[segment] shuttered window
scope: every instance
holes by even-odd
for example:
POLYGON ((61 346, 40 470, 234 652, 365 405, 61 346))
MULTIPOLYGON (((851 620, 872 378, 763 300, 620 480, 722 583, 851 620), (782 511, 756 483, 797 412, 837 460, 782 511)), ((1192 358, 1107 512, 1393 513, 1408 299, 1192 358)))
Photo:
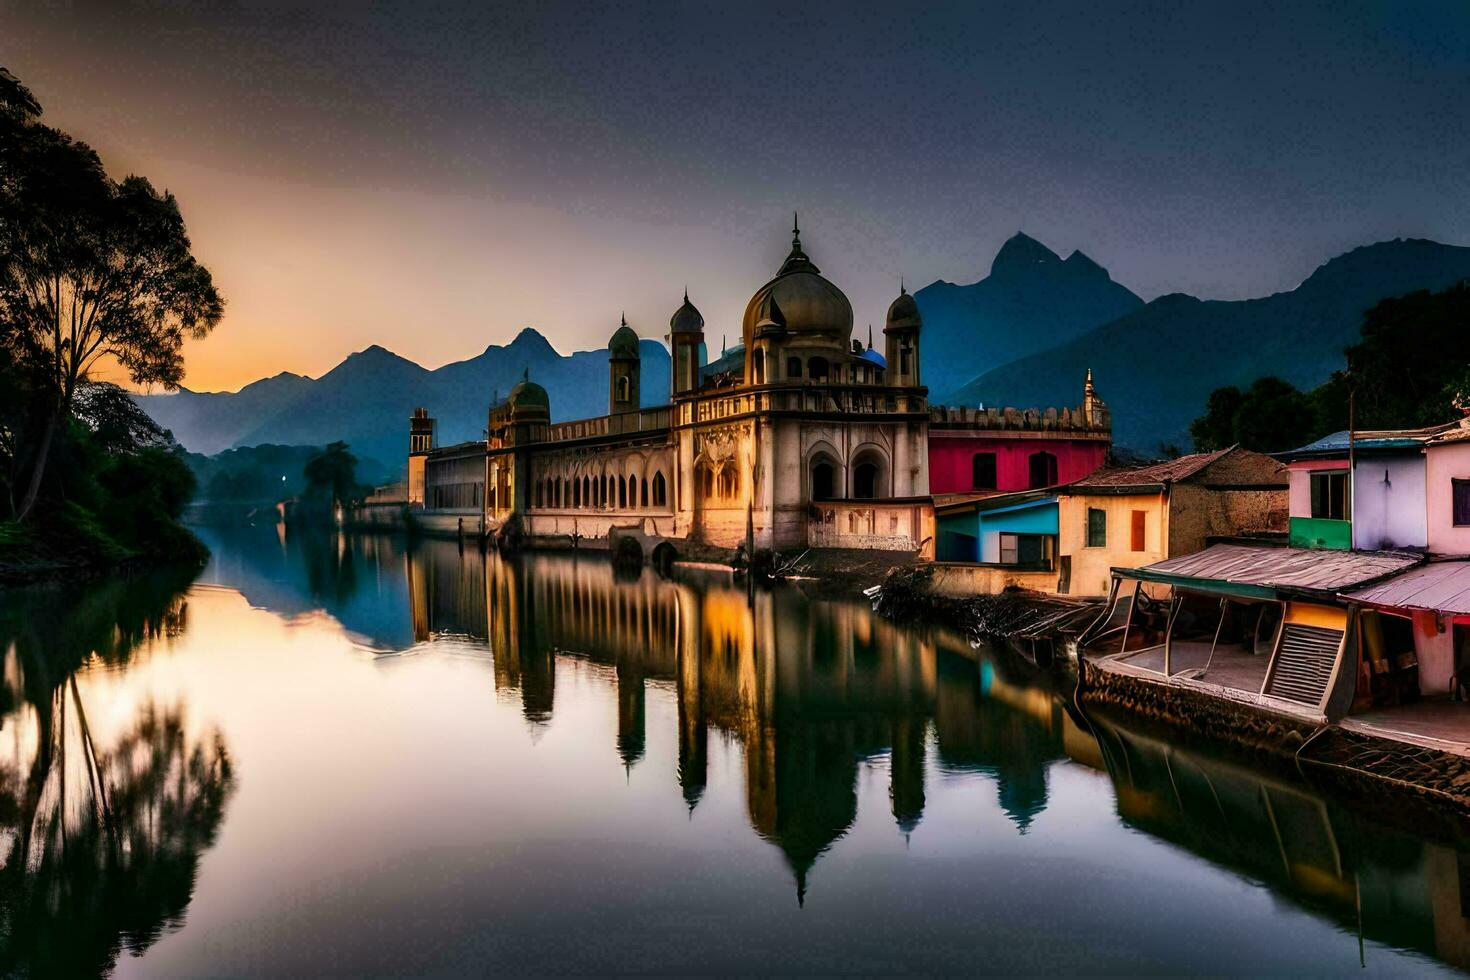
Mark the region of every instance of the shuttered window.
POLYGON ((1145 550, 1146 511, 1141 510, 1133 510, 1131 516, 1132 520, 1131 529, 1131 550, 1135 552, 1141 552, 1145 550))
POLYGON ((1452 518, 1454 526, 1470 526, 1470 479, 1453 479, 1452 484, 1453 513, 1452 518))

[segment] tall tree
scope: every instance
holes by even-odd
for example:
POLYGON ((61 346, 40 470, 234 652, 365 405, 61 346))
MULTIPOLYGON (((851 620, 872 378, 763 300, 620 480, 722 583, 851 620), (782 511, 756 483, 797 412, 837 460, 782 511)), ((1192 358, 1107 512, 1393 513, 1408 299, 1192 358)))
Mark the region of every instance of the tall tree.
POLYGON ((12 75, 0 68, 0 340, 12 353, 18 369, 38 387, 37 413, 25 492, 16 509, 16 519, 25 521, 35 504, 58 423, 74 411, 77 392, 101 360, 109 359, 122 367, 134 383, 176 389, 183 375, 182 345, 185 337, 203 338, 220 320, 224 305, 207 269, 194 258, 176 199, 137 176, 111 181, 93 149, 40 122, 40 104, 12 75))
POLYGON ((307 486, 307 495, 327 500, 334 505, 351 502, 357 490, 356 471, 357 459, 349 450, 346 442, 337 441, 330 444, 306 463, 303 471, 307 486))

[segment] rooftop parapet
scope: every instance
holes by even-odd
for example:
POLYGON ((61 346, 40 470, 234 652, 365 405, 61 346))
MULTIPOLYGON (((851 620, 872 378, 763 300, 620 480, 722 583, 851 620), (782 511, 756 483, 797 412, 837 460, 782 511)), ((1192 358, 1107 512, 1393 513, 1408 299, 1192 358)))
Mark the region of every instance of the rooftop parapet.
POLYGON ((1045 409, 987 408, 930 406, 930 428, 965 430, 1003 430, 1073 432, 1103 435, 1111 435, 1111 415, 1105 406, 1099 406, 1091 419, 1081 406, 1061 409, 1050 407, 1045 409))

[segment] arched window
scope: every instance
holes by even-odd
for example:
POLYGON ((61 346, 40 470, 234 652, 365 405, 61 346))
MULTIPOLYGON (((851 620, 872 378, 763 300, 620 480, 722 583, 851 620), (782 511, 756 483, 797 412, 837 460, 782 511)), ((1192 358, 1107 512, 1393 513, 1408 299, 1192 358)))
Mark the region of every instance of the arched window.
POLYGON ((972 458, 972 489, 989 490, 997 489, 997 466, 995 453, 975 453, 972 458))
POLYGON ((562 501, 563 481, 561 477, 554 478, 553 493, 553 506, 560 509, 563 505, 562 501))
POLYGON ((755 384, 765 384, 765 353, 763 349, 756 349, 752 355, 752 371, 755 384))
POLYGON ((544 483, 539 480, 536 484, 534 500, 537 508, 543 506, 544 496, 544 483))
POLYGON ((582 482, 582 506, 588 508, 593 505, 592 496, 592 482, 590 477, 584 476, 582 482))
POLYGON ((574 479, 571 485, 570 492, 571 498, 570 502, 572 507, 580 507, 581 503, 581 482, 574 479))
POLYGON ((836 492, 836 467, 828 457, 816 457, 811 466, 811 499, 820 501, 833 499, 836 492))
POLYGON ((641 506, 647 508, 650 502, 649 495, 649 484, 646 476, 641 479, 641 506))
POLYGON ((1056 485, 1058 478, 1057 460, 1055 455, 1049 452, 1039 451, 1029 456, 1029 484, 1031 488, 1040 488, 1056 485))
POLYGON ((617 378, 617 400, 625 402, 630 399, 631 387, 631 383, 628 376, 624 375, 617 378))
POLYGON ((627 482, 620 476, 617 480, 617 485, 618 507, 621 509, 626 509, 628 504, 627 495, 627 482))
POLYGON ((798 357, 788 357, 786 371, 788 380, 796 379, 800 379, 802 375, 802 360, 798 357))
POLYGON ((889 496, 887 459, 875 449, 866 449, 859 452, 852 461, 850 497, 858 499, 875 499, 889 496))
POLYGON ((818 356, 814 356, 809 359, 807 365, 808 376, 814 381, 823 382, 827 381, 829 376, 829 365, 825 358, 818 356))
POLYGON ((718 480, 718 494, 721 499, 735 501, 739 496, 740 475, 737 466, 729 465, 721 469, 718 480))
POLYGON ((654 506, 661 507, 666 505, 666 482, 663 473, 660 471, 655 474, 652 485, 652 500, 654 506))

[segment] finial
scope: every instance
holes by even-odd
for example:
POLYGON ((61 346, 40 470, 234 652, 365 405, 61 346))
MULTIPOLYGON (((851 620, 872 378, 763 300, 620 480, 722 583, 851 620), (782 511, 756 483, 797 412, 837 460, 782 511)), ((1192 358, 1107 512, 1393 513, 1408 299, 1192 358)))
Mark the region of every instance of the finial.
POLYGON ((689 299, 687 287, 687 283, 684 288, 684 303, 687 304, 689 303, 689 299))
POLYGON ((523 369, 523 381, 528 383, 529 379, 529 368, 527 367, 523 369))
POLYGON ((627 324, 625 315, 625 311, 620 314, 620 325, 626 328, 627 324))
POLYGON ((868 326, 868 339, 867 350, 873 350, 873 339, 872 326, 870 322, 868 326))
POLYGON ((722 334, 722 356, 727 352, 726 341, 726 335, 722 334))
POLYGON ((906 295, 906 289, 905 285, 904 278, 901 273, 900 282, 900 291, 901 295, 906 295))
POLYGON ((799 246, 799 227, 798 214, 794 210, 793 215, 793 246, 799 246))

